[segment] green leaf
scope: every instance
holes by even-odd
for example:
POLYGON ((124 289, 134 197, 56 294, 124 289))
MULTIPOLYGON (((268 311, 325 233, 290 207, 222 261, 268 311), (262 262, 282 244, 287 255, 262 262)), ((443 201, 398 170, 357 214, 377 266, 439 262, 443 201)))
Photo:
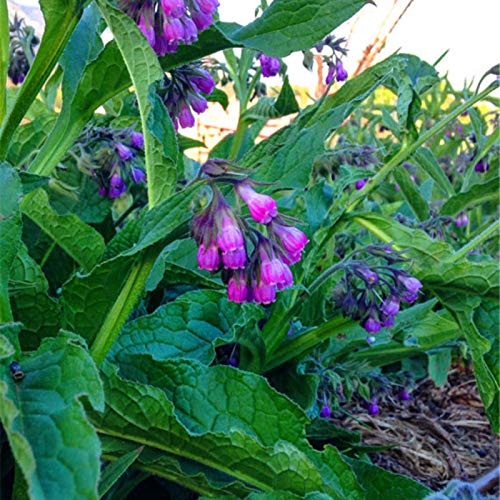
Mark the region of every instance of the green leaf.
POLYGON ((63 99, 63 106, 55 124, 42 148, 29 167, 30 172, 38 173, 40 175, 49 175, 75 141, 95 110, 119 92, 126 89, 131 84, 129 75, 118 48, 116 42, 112 41, 99 53, 98 57, 87 65, 78 82, 77 89, 73 92, 74 98, 63 99))
POLYGON ((243 166, 254 169, 260 180, 278 184, 272 189, 281 189, 290 188, 303 189, 308 183, 314 160, 325 151, 325 141, 335 129, 341 126, 344 120, 380 85, 390 77, 392 73, 398 70, 404 59, 394 56, 367 70, 357 77, 346 82, 341 89, 332 96, 325 97, 314 105, 306 108, 292 124, 276 133, 267 140, 257 145, 246 154, 241 162, 243 166))
POLYGON ((424 498, 432 492, 429 488, 407 477, 389 472, 381 468, 362 461, 346 458, 347 462, 351 465, 359 481, 370 495, 370 497, 383 499, 388 498, 401 499, 406 498, 414 500, 420 500, 424 498))
MULTIPOLYGON (((191 220, 192 216, 190 206, 196 191, 200 189, 200 184, 194 183, 189 186, 185 187, 179 192, 171 196, 158 205, 152 208, 144 217, 139 238, 136 244, 124 254, 129 255, 133 255, 156 243, 166 239, 168 237, 172 241, 187 231, 187 223, 191 220), (175 236, 171 235, 175 232, 175 236)), ((166 240, 165 244, 171 242, 166 240)))
POLYGON ((485 182, 474 184, 465 192, 459 193, 449 199, 443 206, 441 210, 441 215, 456 215, 460 212, 472 207, 477 206, 488 201, 492 201, 497 200, 498 195, 499 175, 495 175, 492 177, 485 180, 485 182))
POLYGON ((87 271, 91 270, 99 260, 104 251, 105 247, 104 241, 101 235, 94 229, 90 226, 86 224, 73 214, 69 215, 60 216, 55 213, 49 204, 47 193, 43 189, 39 189, 26 196, 21 206, 23 213, 31 219, 80 265, 87 271))
POLYGON ((102 410, 104 402, 102 387, 96 367, 78 338, 71 334, 62 333, 57 339, 48 339, 29 357, 19 360, 25 375, 22 381, 14 382, 8 369, 9 357, 0 361, 0 418, 16 460, 23 473, 29 488, 30 498, 40 499, 51 498, 66 498, 97 499, 100 445, 94 429, 89 423, 77 398, 86 395, 95 409, 102 410))
POLYGON ((15 104, 8 115, 0 132, 0 158, 5 158, 9 148, 9 144, 18 125, 50 75, 76 26, 83 12, 84 0, 41 0, 40 4, 45 20, 44 33, 37 54, 24 82, 16 96, 15 104))
POLYGON ((140 455, 143 449, 142 447, 141 447, 126 453, 105 467, 101 475, 99 483, 99 497, 102 498, 134 463, 140 455))
POLYGON ((430 349, 460 336, 460 330, 458 324, 450 318, 448 318, 441 314, 437 314, 431 310, 427 311, 425 315, 421 316, 415 311, 416 307, 414 306, 401 313, 398 317, 398 322, 395 331, 403 330, 405 337, 404 344, 409 347, 418 347, 423 350, 430 349))
POLYGON ((455 191, 450 181, 442 168, 439 164, 433 153, 428 148, 420 147, 412 158, 436 183, 444 194, 450 197, 455 195, 455 191))
POLYGON ((270 389, 264 379, 252 374, 226 367, 205 368, 191 361, 153 362, 150 358, 138 356, 135 366, 127 365, 127 374, 158 385, 159 387, 126 380, 117 376, 110 365, 104 365, 107 410, 101 415, 92 411, 92 419, 100 433, 137 443, 146 443, 154 448, 187 458, 226 473, 253 486, 267 490, 281 489, 304 496, 309 491, 330 489, 324 485, 321 476, 308 457, 288 440, 304 443, 303 429, 306 419, 298 408, 270 389), (147 362, 147 373, 142 369, 147 362))
POLYGON ((449 369, 451 365, 452 357, 452 349, 448 348, 444 348, 446 349, 441 349, 428 353, 428 366, 429 376, 438 387, 443 385, 447 379, 449 369))
POLYGON ((149 204, 153 207, 173 192, 176 185, 176 163, 178 155, 178 148, 175 131, 167 110, 160 98, 156 95, 154 84, 163 77, 163 71, 153 50, 133 20, 119 10, 114 8, 107 0, 98 0, 98 4, 105 19, 113 34, 129 72, 138 101, 144 137, 144 147, 146 167, 148 182, 149 204))
POLYGON ((429 219, 429 208, 427 203, 417 186, 412 180, 408 171, 402 166, 401 166, 393 171, 394 178, 401 189, 403 196, 419 220, 422 221, 429 219))
POLYGON ((318 0, 313 3, 307 0, 274 0, 261 16, 248 25, 231 31, 223 30, 233 42, 261 51, 270 56, 277 57, 284 57, 295 51, 311 48, 316 43, 352 16, 368 2, 367 0, 318 0))
POLYGON ((0 164, 0 184, 1 188, 0 205, 0 323, 7 322, 12 320, 12 314, 9 303, 8 285, 12 264, 18 251, 21 240, 22 223, 19 207, 19 200, 21 192, 21 183, 17 174, 11 166, 5 162, 0 164))
POLYGON ((490 341, 481 334, 474 321, 474 310, 480 305, 481 301, 479 297, 457 293, 441 292, 439 295, 443 303, 455 317, 468 343, 474 365, 474 373, 476 377, 479 392, 494 433, 498 432, 500 427, 499 408, 500 381, 496 375, 498 371, 489 366, 487 361, 491 360, 490 352, 492 348, 490 341))
POLYGON ((299 107, 293 90, 289 83, 288 76, 286 76, 280 93, 276 99, 272 98, 262 98, 252 107, 245 112, 243 116, 245 121, 252 122, 265 119, 266 120, 285 116, 299 112, 299 107))
POLYGON ((8 74, 9 62, 9 44, 10 40, 9 33, 9 18, 7 4, 7 0, 0 0, 0 124, 3 122, 7 107, 7 87, 6 82, 8 74))
POLYGON ((236 330, 243 329, 252 317, 261 318, 262 312, 254 305, 239 306, 227 301, 223 294, 215 291, 195 291, 183 295, 174 301, 157 309, 153 314, 141 317, 127 324, 110 352, 111 359, 119 364, 126 364, 129 354, 149 354, 154 360, 163 360, 177 358, 194 358, 206 364, 212 362, 215 354, 214 349, 217 340, 226 343, 231 342, 236 330))
POLYGON ((24 323, 20 337, 21 344, 24 350, 33 350, 37 348, 44 337, 56 335, 61 325, 61 312, 59 304, 48 295, 48 283, 41 269, 28 253, 24 243, 20 248, 12 267, 10 279, 10 289, 13 313, 16 320, 24 323))
POLYGON ((65 327, 74 331, 83 337, 89 345, 93 342, 104 321, 117 299, 133 268, 137 266, 135 257, 118 256, 96 266, 90 274, 84 275, 76 275, 64 286, 61 299, 63 310, 63 316, 65 327))

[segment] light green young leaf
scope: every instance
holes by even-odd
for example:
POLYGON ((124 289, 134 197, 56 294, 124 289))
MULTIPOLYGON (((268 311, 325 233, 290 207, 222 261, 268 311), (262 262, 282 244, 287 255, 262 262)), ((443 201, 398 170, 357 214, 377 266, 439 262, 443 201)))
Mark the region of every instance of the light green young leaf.
POLYGON ((176 184, 176 165, 178 153, 178 147, 173 125, 165 106, 155 92, 155 83, 163 77, 163 71, 150 45, 132 19, 114 7, 106 0, 98 0, 98 4, 105 19, 112 32, 129 72, 137 96, 144 136, 144 146, 150 207, 154 206, 163 200, 174 191, 176 184))
POLYGON ((96 367, 77 336, 61 333, 58 338, 45 340, 38 350, 29 357, 18 360, 25 374, 21 381, 15 382, 11 377, 8 365, 12 359, 5 356, 0 362, 0 419, 7 435, 12 451, 28 485, 30 497, 37 500, 66 498, 83 499, 97 499, 100 446, 95 430, 88 421, 78 398, 85 394, 95 409, 102 410, 104 402, 102 387, 96 367))
POLYGON ((23 213, 31 219, 80 265, 82 266, 84 270, 89 271, 96 265, 104 251, 105 245, 103 237, 94 229, 90 226, 82 222, 79 218, 72 214, 68 215, 60 216, 56 214, 49 204, 47 193, 43 189, 39 189, 26 196, 21 206, 23 213))

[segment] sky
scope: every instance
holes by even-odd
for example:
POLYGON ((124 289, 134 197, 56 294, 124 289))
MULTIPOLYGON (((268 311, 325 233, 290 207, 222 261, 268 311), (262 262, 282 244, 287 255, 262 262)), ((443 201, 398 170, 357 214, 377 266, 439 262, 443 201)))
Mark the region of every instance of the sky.
MULTIPOLYGON (((469 81, 473 78, 477 82, 484 72, 500 61, 500 0, 494 0, 419 0, 414 0, 408 11, 389 38, 388 42, 379 59, 384 58, 399 49, 404 52, 412 53, 432 64, 449 48, 449 53, 436 69, 443 75, 447 73, 454 86, 460 88, 465 80, 469 81)), ((377 6, 367 5, 363 8, 354 28, 352 37, 349 43, 350 52, 344 64, 350 72, 354 71, 365 47, 373 40, 382 20, 384 19, 394 0, 376 0, 377 6)), ((256 7, 260 4, 260 0, 220 0, 220 20, 247 24, 253 20, 256 7)), ((296 55, 286 59, 294 85, 314 86, 316 77, 302 69, 301 55, 296 55)), ((339 37, 349 35, 353 20, 336 29, 334 34, 339 37)), ((15 0, 18 5, 38 6, 39 0, 15 0)), ((398 0, 399 5, 405 5, 408 0, 398 0)))

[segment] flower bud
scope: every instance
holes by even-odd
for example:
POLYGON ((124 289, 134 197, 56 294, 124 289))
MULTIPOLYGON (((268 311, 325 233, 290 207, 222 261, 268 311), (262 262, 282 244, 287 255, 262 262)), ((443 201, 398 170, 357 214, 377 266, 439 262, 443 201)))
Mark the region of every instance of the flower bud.
POLYGON ((117 143, 115 146, 119 156, 122 160, 127 161, 131 159, 134 155, 132 151, 128 147, 121 143, 117 143))
POLYGON ((363 326, 367 333, 378 333, 381 329, 381 325, 374 317, 370 315, 363 323, 362 327, 363 326))
POLYGON ((381 308, 382 313, 389 316, 394 316, 399 312, 400 306, 400 302, 399 298, 395 296, 392 296, 387 299, 384 302, 381 308))
POLYGON ((146 174, 140 169, 136 167, 133 167, 130 172, 130 176, 135 184, 137 184, 145 180, 146 176, 146 174))
POLYGON ((341 61, 339 60, 338 59, 336 66, 336 79, 339 83, 340 82, 347 80, 348 76, 348 72, 345 69, 341 61))
POLYGON ((234 252, 237 250, 244 248, 244 239, 240 229, 237 226, 233 218, 225 213, 224 212, 219 223, 217 239, 217 243, 222 252, 234 252))
POLYGON ((228 295, 228 300, 235 303, 243 303, 248 301, 250 297, 250 291, 248 286, 246 282, 244 274, 241 272, 233 275, 230 279, 228 283, 228 287, 227 291, 228 295))
MULTIPOLYGON (((280 239, 283 246, 288 253, 294 255, 298 253, 302 252, 305 246, 309 241, 304 233, 298 229, 294 227, 281 225, 282 224, 272 223, 272 230, 280 239)), ((300 254, 298 259, 300 261, 300 254)))
POLYGON ((416 294, 422 288, 422 284, 417 278, 407 275, 402 274, 398 276, 398 278, 405 287, 407 291, 411 293, 412 294, 416 294))
POLYGON ((325 403, 320 412, 320 417, 325 418, 330 418, 332 413, 328 403, 325 403))
POLYGON ((131 144, 132 146, 137 149, 143 149, 144 145, 144 138, 143 134, 139 132, 134 131, 130 134, 131 144))

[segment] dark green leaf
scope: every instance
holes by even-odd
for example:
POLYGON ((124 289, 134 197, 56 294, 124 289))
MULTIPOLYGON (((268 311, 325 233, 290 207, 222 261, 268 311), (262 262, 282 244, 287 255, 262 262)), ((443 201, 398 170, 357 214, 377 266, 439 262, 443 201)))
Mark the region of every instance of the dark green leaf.
POLYGON ((14 455, 29 487, 30 498, 40 499, 51 498, 66 498, 97 499, 100 445, 95 430, 89 423, 77 398, 86 395, 95 409, 102 410, 104 403, 102 387, 96 367, 77 336, 61 333, 58 338, 45 340, 38 350, 30 356, 19 360, 25 375, 21 381, 14 382, 8 369, 11 359, 5 358, 0 361, 0 417, 14 455))
POLYGON ((436 183, 444 194, 448 196, 455 196, 455 191, 450 181, 439 164, 433 153, 428 149, 422 147, 418 149, 416 153, 413 155, 413 159, 436 183))
POLYGON ((140 455, 143 449, 142 447, 124 454, 105 467, 101 475, 99 483, 99 497, 102 498, 134 463, 140 455))
POLYGON ((419 220, 422 221, 429 219, 429 208, 427 202, 421 194, 416 184, 412 180, 408 171, 402 166, 394 170, 393 173, 395 180, 400 187, 403 195, 405 199, 419 220))
POLYGON ((105 247, 104 241, 101 235, 94 229, 90 226, 82 222, 79 218, 74 215, 70 215, 58 216, 49 205, 47 193, 44 190, 40 189, 27 195, 21 206, 23 213, 31 219, 79 264, 87 271, 93 268, 103 254, 105 247))

